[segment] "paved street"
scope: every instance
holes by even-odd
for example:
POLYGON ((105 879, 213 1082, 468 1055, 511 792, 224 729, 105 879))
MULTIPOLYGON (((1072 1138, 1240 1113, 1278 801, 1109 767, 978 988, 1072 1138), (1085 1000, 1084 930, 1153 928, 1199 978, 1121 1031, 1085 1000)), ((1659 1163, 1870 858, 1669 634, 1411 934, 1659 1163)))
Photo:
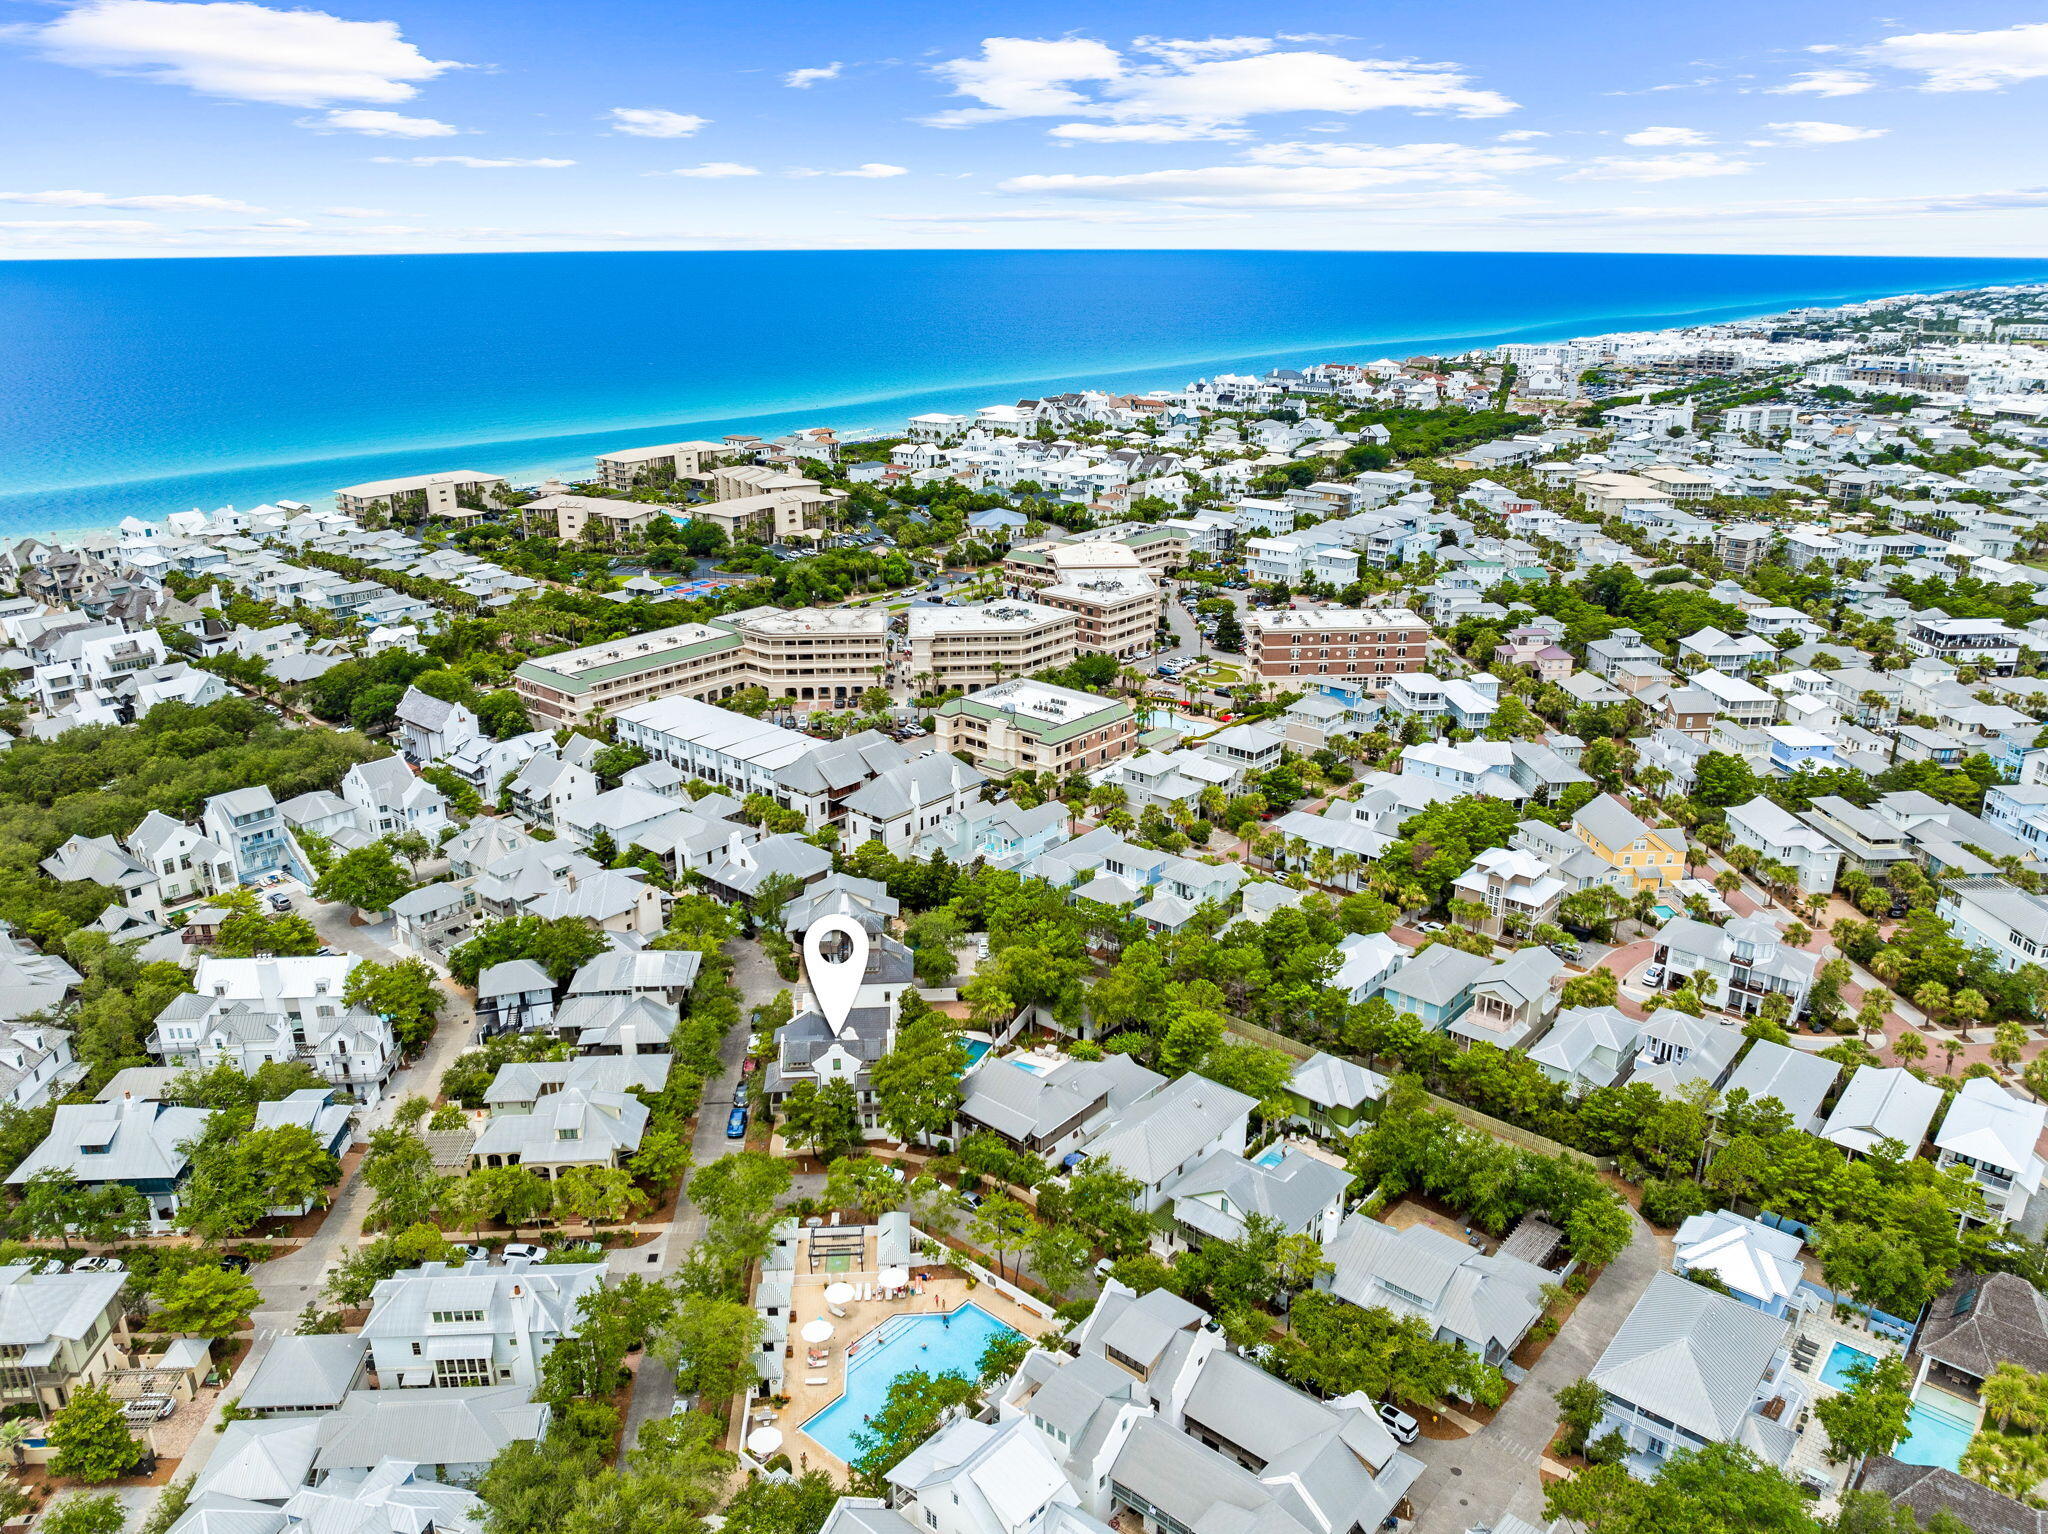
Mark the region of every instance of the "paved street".
MULTIPOLYGON (((292 1332, 305 1305, 318 1299, 329 1268, 357 1246, 372 1195, 359 1179, 352 1178, 341 1190, 336 1203, 314 1237, 292 1253, 252 1268, 250 1276, 264 1297, 254 1317, 255 1342, 220 1401, 238 1396, 278 1335, 292 1332)), ((456 1056, 474 1043, 475 1018, 468 994, 451 981, 441 982, 446 997, 432 1041, 418 1060, 396 1074, 382 1103, 361 1115, 359 1137, 389 1122, 396 1105, 411 1095, 434 1096, 443 1072, 456 1056)), ((360 927, 351 924, 347 907, 319 904, 301 895, 298 908, 310 917, 325 945, 385 963, 400 957, 379 939, 389 935, 389 923, 360 927)), ((217 1442, 218 1408, 196 1438, 179 1475, 201 1470, 217 1442)))
MULTIPOLYGON (((693 1143, 693 1163, 699 1167, 738 1148, 724 1137, 727 1112, 738 1082, 749 1036, 747 1013, 786 986, 756 943, 736 942, 730 946, 735 959, 734 982, 740 992, 742 1021, 730 1031, 721 1048, 721 1070, 715 1079, 706 1083, 693 1143)), ((679 1199, 667 1231, 650 1243, 612 1253, 610 1263, 614 1272, 659 1276, 672 1272, 703 1234, 705 1223, 702 1215, 686 1197, 679 1199)), ((674 1400, 673 1377, 668 1370, 645 1359, 636 1374, 626 1420, 626 1441, 630 1446, 642 1423, 667 1413, 674 1400)))
POLYGON ((1558 1425, 1553 1390, 1587 1374, 1668 1256, 1664 1243, 1646 1223, 1635 1217, 1633 1240, 1582 1300, 1532 1370, 1486 1428, 1471 1437, 1453 1441, 1420 1439, 1407 1450, 1428 1467, 1411 1494, 1418 1515, 1411 1534, 1456 1534, 1479 1525, 1495 1525, 1508 1512, 1544 1528, 1538 1464, 1558 1425))

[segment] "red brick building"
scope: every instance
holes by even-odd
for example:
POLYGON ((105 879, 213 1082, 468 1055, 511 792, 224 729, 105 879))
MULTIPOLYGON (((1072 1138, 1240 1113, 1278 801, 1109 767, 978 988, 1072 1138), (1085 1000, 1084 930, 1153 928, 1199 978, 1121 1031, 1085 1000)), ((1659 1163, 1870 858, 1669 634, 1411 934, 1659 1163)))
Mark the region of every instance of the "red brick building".
POLYGON ((1373 691, 1384 690, 1391 676, 1425 671, 1431 630, 1422 617, 1407 609, 1324 608, 1252 614, 1249 657, 1261 677, 1286 687, 1307 689, 1320 682, 1352 680, 1373 691))

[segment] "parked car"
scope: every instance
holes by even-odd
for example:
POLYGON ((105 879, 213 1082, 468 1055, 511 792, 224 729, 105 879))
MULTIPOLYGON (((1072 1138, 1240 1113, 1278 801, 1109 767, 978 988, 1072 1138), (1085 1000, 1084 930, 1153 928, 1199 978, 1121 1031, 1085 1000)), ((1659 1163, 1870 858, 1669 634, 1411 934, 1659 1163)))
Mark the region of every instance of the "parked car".
POLYGON ((726 1139, 731 1140, 744 1140, 748 1126, 748 1110, 743 1106, 735 1106, 730 1112, 726 1128, 726 1139))
POLYGON ((452 1248, 465 1259, 472 1261, 487 1261, 491 1255, 489 1249, 483 1246, 475 1244, 457 1244, 452 1248))
POLYGON ((125 1263, 121 1259, 109 1256, 89 1256, 80 1259, 73 1264, 70 1271, 77 1272, 121 1273, 126 1271, 125 1263))
POLYGON ((1397 1441, 1404 1445, 1413 1443, 1419 1436, 1419 1424, 1415 1418, 1390 1404, 1382 1404, 1376 1409, 1380 1419, 1397 1441))
POLYGON ((1653 964, 1642 971, 1640 978, 1642 984, 1653 987, 1660 987, 1664 979, 1664 970, 1662 966, 1653 964))
POLYGON ((176 1408, 176 1400, 168 1395, 148 1394, 122 1403, 122 1417, 131 1425, 163 1420, 171 1416, 176 1408))
POLYGON ((503 1247, 502 1256, 508 1260, 521 1259, 538 1262, 544 1260, 549 1254, 549 1248, 532 1243, 516 1242, 503 1247))
POLYGON ((749 1106, 747 1090, 743 1082, 735 1087, 731 1107, 738 1109, 745 1109, 749 1106))
POLYGON ((268 902, 272 910, 278 912, 287 912, 293 909, 293 900, 288 894, 280 893, 273 893, 268 896, 268 902))
POLYGON ((982 1206, 983 1196, 978 1192, 962 1190, 958 1194, 958 1201, 962 1207, 970 1211, 978 1210, 982 1206))

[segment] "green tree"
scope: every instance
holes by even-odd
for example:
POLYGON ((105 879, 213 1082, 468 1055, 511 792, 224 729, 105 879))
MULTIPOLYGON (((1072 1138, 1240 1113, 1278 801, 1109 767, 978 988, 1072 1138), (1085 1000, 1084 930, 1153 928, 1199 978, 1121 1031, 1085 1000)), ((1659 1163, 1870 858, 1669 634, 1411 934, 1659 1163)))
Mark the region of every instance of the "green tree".
POLYGON ((799 1149, 808 1148, 826 1162, 859 1145, 863 1139, 857 1095, 851 1083, 842 1077, 829 1080, 821 1087, 808 1080, 799 1080, 785 1097, 782 1109, 784 1137, 799 1149))
POLYGON ((625 1168, 587 1166, 564 1169, 551 1183, 553 1208, 557 1215, 581 1218, 594 1225, 614 1222, 624 1219, 637 1207, 645 1203, 645 1197, 635 1185, 631 1175, 625 1168))
POLYGON ((195 1266, 179 1272, 159 1284, 154 1291, 159 1302, 152 1324, 170 1331, 217 1339, 242 1331, 262 1298, 253 1284, 244 1274, 217 1267, 195 1266))
POLYGON ((627 1169, 644 1184, 652 1188, 665 1189, 679 1185, 692 1167, 692 1149, 688 1141, 674 1128, 653 1123, 643 1135, 639 1148, 627 1161, 627 1169))
POLYGON ((47 1506, 38 1522, 38 1528, 45 1534, 119 1534, 126 1521, 126 1512, 120 1499, 114 1492, 94 1495, 74 1494, 63 1497, 47 1506))
POLYGON ((114 1480, 133 1469, 142 1450, 131 1434, 118 1405, 102 1385, 82 1384, 73 1389, 69 1402, 51 1417, 47 1437, 54 1452, 48 1465, 54 1475, 91 1485, 114 1480))
POLYGON ((1847 1370, 1848 1388, 1834 1395, 1821 1397, 1814 1405, 1814 1413, 1828 1433, 1830 1461, 1851 1461, 1889 1452, 1906 1434, 1911 1404, 1912 1375, 1898 1355, 1887 1355, 1874 1363, 1856 1362, 1847 1370))
POLYGON ((1545 1486, 1545 1518, 1571 1520, 1593 1534, 1806 1534, 1818 1534, 1801 1489, 1744 1447, 1715 1443, 1696 1451, 1681 1451, 1667 1460, 1653 1481, 1638 1480, 1619 1464, 1602 1464, 1545 1486))
POLYGON ((865 1495, 882 1495, 888 1491, 887 1472, 935 1432, 948 1412, 975 1399, 976 1383, 955 1372, 933 1375, 914 1369, 892 1380, 883 1405, 855 1432, 854 1441, 859 1451, 849 1467, 854 1473, 856 1490, 865 1495))
POLYGON ((818 1534, 838 1499, 839 1491, 831 1477, 819 1470, 807 1470, 790 1482, 755 1478, 744 1484, 724 1510, 724 1534, 818 1534))
POLYGON ((353 966, 344 984, 343 999, 346 1005, 362 1007, 388 1020, 401 1047, 409 1053, 417 1051, 431 1036, 439 1009, 445 998, 432 969, 419 959, 403 959, 390 964, 362 960, 353 966))
POLYGON ((1029 1253, 1038 1280, 1056 1295, 1064 1295, 1088 1272, 1092 1251, 1085 1237, 1072 1227, 1041 1224, 1029 1233, 1029 1253))
POLYGON ((358 1174, 374 1194, 365 1224, 372 1228, 389 1229, 413 1226, 429 1219, 448 1180, 435 1169, 430 1151, 418 1135, 392 1126, 372 1131, 358 1174))
POLYGON ((870 1073, 879 1118, 897 1140, 905 1144, 945 1133, 953 1125, 961 1099, 960 1080, 967 1068, 967 1051, 951 1019, 934 1011, 900 1027, 894 1047, 875 1062, 870 1073))
POLYGON ((750 1391, 758 1378, 754 1360, 762 1319, 745 1303, 697 1295, 684 1295, 674 1312, 649 1345, 655 1356, 675 1369, 677 1390, 711 1403, 750 1391))
POLYGON ((546 1214, 553 1205, 554 1195, 548 1179, 524 1164, 475 1169, 464 1179, 479 1201, 479 1206, 491 1216, 509 1226, 516 1237, 521 1228, 546 1214))
POLYGON ((1759 795, 1760 785, 1753 771, 1742 757, 1727 752, 1713 751, 1704 755, 1696 765, 1694 785, 1691 797, 1699 803, 1715 808, 1723 808, 1747 803, 1759 795))
POLYGON ((320 900, 342 902, 364 912, 382 912, 413 887, 409 875, 400 868, 389 844, 381 840, 354 849, 342 855, 313 885, 313 894, 320 900))
POLYGON ((1560 990, 1559 1004, 1566 1008, 1612 1006, 1619 996, 1619 984, 1616 976, 1610 969, 1598 968, 1568 979, 1560 990))
POLYGON ((147 1199, 137 1190, 124 1183, 81 1184, 65 1169, 50 1167, 32 1174, 24 1184, 8 1222, 14 1232, 29 1239, 58 1239, 68 1253, 74 1234, 91 1244, 107 1244, 128 1238, 147 1225, 150 1211, 147 1199))
POLYGON ((1030 1211, 1020 1202, 1006 1194, 997 1193, 987 1196, 973 1216, 968 1229, 968 1239, 984 1250, 995 1254, 998 1274, 1002 1273, 1004 1255, 1020 1251, 1030 1244, 1035 1225, 1030 1211))

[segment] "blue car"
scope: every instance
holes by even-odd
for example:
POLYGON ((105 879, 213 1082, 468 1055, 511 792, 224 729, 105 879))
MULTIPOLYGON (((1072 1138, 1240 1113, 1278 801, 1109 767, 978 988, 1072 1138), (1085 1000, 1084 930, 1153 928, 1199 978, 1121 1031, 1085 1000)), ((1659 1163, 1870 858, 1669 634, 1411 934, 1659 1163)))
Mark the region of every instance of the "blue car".
POLYGON ((734 1107, 729 1114, 725 1136, 730 1140, 741 1140, 747 1135, 748 1113, 746 1107, 734 1107))

